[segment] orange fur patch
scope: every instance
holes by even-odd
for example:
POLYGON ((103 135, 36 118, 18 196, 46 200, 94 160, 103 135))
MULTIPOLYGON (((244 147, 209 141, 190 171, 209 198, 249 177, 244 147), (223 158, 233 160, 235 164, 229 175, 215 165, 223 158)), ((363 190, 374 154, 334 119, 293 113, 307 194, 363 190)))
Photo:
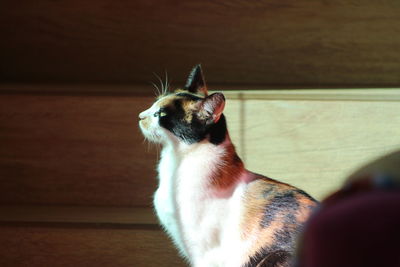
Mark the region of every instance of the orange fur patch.
POLYGON ((296 214, 296 220, 300 223, 304 223, 309 217, 312 211, 310 208, 311 207, 316 207, 317 204, 308 198, 300 195, 298 197, 297 195, 297 200, 300 204, 300 207, 296 214))
POLYGON ((215 171, 213 176, 211 180, 211 186, 217 191, 224 191, 230 189, 238 180, 244 169, 243 163, 236 153, 233 145, 231 145, 226 148, 226 153, 221 159, 219 168, 215 171))
POLYGON ((140 121, 141 126, 145 129, 148 129, 150 122, 150 118, 148 117, 145 118, 140 121))
POLYGON ((193 113, 196 109, 196 102, 194 101, 184 101, 182 104, 182 108, 184 109, 185 113, 185 115, 184 120, 189 123, 192 121, 193 117, 193 113))
POLYGON ((289 185, 285 184, 266 178, 260 178, 250 183, 246 192, 244 201, 245 205, 243 221, 241 223, 243 231, 243 238, 247 238, 249 234, 250 234, 256 230, 261 228, 260 225, 264 212, 265 208, 270 202, 273 196, 279 193, 281 193, 291 188, 289 185), (265 191, 268 191, 268 195, 266 195, 265 191))
POLYGON ((248 189, 245 194, 244 203, 244 215, 241 223, 242 235, 242 239, 247 239, 254 240, 248 252, 248 255, 252 256, 266 247, 271 247, 276 242, 274 237, 277 231, 281 230, 284 226, 295 231, 298 226, 306 221, 311 212, 311 207, 317 205, 314 201, 299 193, 297 188, 295 188, 287 184, 263 177, 260 176, 248 185, 248 189), (278 195, 281 195, 292 192, 299 206, 299 208, 294 215, 295 221, 294 223, 289 223, 285 222, 285 217, 289 214, 283 209, 275 214, 275 215, 265 228, 262 225, 262 221, 265 215, 266 207, 272 204, 272 200, 278 195))
POLYGON ((170 105, 177 97, 174 95, 169 95, 162 97, 157 104, 160 107, 165 107, 170 105))

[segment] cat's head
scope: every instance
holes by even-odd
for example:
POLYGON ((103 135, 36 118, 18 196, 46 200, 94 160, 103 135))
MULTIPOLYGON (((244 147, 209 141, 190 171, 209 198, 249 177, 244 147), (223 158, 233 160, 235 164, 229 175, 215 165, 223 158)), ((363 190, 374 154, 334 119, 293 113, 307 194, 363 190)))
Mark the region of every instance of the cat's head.
POLYGON ((220 143, 225 139, 226 133, 226 124, 225 119, 222 113, 225 105, 225 99, 222 93, 214 93, 209 96, 202 71, 201 66, 198 65, 193 68, 188 78, 184 89, 179 89, 161 96, 156 100, 150 108, 140 113, 139 118, 139 125, 142 132, 147 139, 155 143, 180 142, 191 144, 199 142, 207 139, 212 143, 216 144, 220 143))

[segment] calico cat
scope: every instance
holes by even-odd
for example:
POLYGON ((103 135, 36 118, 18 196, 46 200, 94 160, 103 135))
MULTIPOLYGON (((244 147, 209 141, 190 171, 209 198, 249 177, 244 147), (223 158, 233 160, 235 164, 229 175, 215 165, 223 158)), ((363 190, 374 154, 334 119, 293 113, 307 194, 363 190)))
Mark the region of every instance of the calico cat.
POLYGON ((299 189, 289 185, 246 170, 243 163, 237 154, 229 136, 226 120, 223 114, 225 99, 223 93, 208 93, 200 65, 197 65, 190 74, 184 89, 162 94, 151 107, 139 115, 139 125, 144 136, 151 142, 162 144, 161 158, 158 166, 159 186, 154 195, 155 210, 161 224, 171 238, 183 257, 188 261, 191 266, 199 267, 274 266, 289 266, 294 249, 296 237, 304 223, 317 203, 313 198, 299 189))

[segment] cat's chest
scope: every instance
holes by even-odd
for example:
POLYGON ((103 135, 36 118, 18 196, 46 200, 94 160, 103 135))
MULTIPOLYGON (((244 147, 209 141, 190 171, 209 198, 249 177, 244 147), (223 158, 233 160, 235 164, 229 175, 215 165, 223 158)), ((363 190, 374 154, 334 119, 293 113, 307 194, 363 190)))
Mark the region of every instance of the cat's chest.
POLYGON ((183 197, 192 198, 196 198, 201 197, 201 195, 207 194, 209 189, 208 185, 216 168, 218 168, 218 163, 220 159, 220 151, 215 148, 211 149, 209 146, 203 145, 193 152, 185 154, 179 154, 172 148, 163 149, 161 160, 158 167, 159 177, 159 187, 169 191, 176 196, 178 194, 183 197))
MULTIPOLYGON (((215 255, 223 255, 235 249, 232 244, 239 244, 241 231, 240 226, 241 208, 241 204, 244 188, 238 186, 230 197, 222 198, 217 197, 205 189, 200 190, 193 187, 189 189, 183 186, 178 188, 177 201, 179 212, 179 219, 181 226, 182 234, 188 247, 189 251, 195 260, 209 258, 211 254, 218 253, 215 255)), ((219 262, 219 256, 212 261, 219 262)))
POLYGON ((218 150, 211 153, 205 151, 180 158, 173 154, 164 154, 159 166, 159 174, 160 182, 155 201, 157 213, 161 221, 169 233, 173 236, 177 243, 182 245, 190 256, 195 259, 201 259, 213 252, 227 249, 232 250, 232 244, 238 244, 240 237, 240 220, 243 195, 246 187, 246 183, 239 183, 234 185, 231 193, 222 197, 215 193, 210 179, 215 179, 216 168, 223 168, 219 162, 218 150))

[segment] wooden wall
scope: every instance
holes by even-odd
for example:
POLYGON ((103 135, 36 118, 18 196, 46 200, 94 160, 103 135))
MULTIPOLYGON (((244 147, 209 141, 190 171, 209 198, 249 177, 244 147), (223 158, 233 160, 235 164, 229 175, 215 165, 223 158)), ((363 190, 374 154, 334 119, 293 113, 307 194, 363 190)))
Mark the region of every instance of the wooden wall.
MULTIPOLYGON (((0 147, 0 232, 3 238, 0 247, 0 266, 44 266, 95 266, 185 266, 165 234, 159 228, 151 208, 151 197, 156 187, 155 168, 158 154, 157 149, 145 143, 137 127, 137 114, 152 103, 153 96, 131 92, 147 91, 137 88, 131 91, 124 86, 100 86, 96 92, 96 86, 21 86, 2 85, 0 90, 0 147)), ((225 113, 233 139, 241 156, 249 169, 301 187, 318 199, 337 189, 349 174, 363 164, 384 154, 400 149, 400 89, 353 90, 327 90, 225 91, 227 102, 225 113)))
POLYGON ((0 96, 0 122, 1 127, 0 136, 0 175, 4 192, 0 196, 0 202, 10 204, 43 204, 114 206, 150 206, 151 194, 156 184, 155 176, 156 152, 147 148, 137 126, 138 110, 144 110, 151 100, 147 97, 102 96, 56 95, 20 95, 6 94, 0 96))
POLYGON ((338 187, 350 172, 371 159, 400 148, 399 127, 400 89, 364 89, 369 88, 399 88, 400 84, 400 2, 396 0, 334 1, 319 0, 282 2, 278 0, 248 1, 175 1, 124 0, 54 1, 3 0, 0 4, 0 236, 0 266, 181 266, 185 265, 159 228, 151 208, 151 198, 156 186, 155 169, 158 153, 156 148, 145 143, 137 127, 137 114, 153 102, 151 82, 158 81, 153 72, 164 77, 166 70, 172 83, 181 86, 192 66, 201 62, 211 89, 225 91, 228 100, 226 112, 232 136, 242 157, 250 169, 301 187, 319 199, 338 187), (328 90, 270 90, 289 88, 332 88, 328 90))
POLYGON ((173 250, 171 242, 159 231, 155 229, 117 228, 92 225, 80 226, 45 224, 35 225, 31 223, 19 225, 15 223, 11 225, 0 225, 0 232, 2 239, 0 246, 0 264, 5 267, 26 266, 38 267, 45 266, 63 267, 78 266, 93 266, 116 267, 138 266, 142 267, 169 266, 185 266, 173 250))
POLYGON ((348 0, 330 1, 320 0, 283 2, 279 0, 247 1, 204 1, 200 0, 178 1, 119 0, 61 1, 42 0, 38 1, 21 0, 23 1, 2 0, 0 11, 0 79, 8 81, 139 83, 147 83, 154 80, 153 72, 163 74, 166 69, 175 82, 181 82, 194 64, 201 63, 205 66, 208 81, 214 84, 259 85, 273 87, 303 87, 307 88, 334 87, 371 87, 398 86, 400 82, 400 53, 398 48, 400 44, 400 2, 396 0, 348 0))
MULTIPOLYGON (((156 186, 155 171, 157 159, 157 147, 145 143, 137 126, 138 114, 152 104, 153 96, 129 95, 97 95, 93 92, 89 94, 52 95, 48 94, 1 94, 0 100, 3 104, 0 108, 0 172, 2 192, 0 196, 0 203, 12 205, 33 205, 130 206, 151 206, 151 196, 156 186)), ((225 113, 228 119, 232 135, 241 156, 252 170, 298 185, 320 198, 338 186, 350 171, 370 159, 400 147, 400 118, 399 89, 340 91, 335 90, 289 91, 255 91, 225 92, 228 99, 225 113)), ((111 86, 109 90, 122 91, 111 86)))
POLYGON ((400 149, 400 91, 391 89, 385 90, 374 90, 298 90, 294 91, 234 92, 228 93, 231 99, 227 108, 227 114, 234 122, 232 130, 241 155, 244 159, 249 169, 292 184, 304 189, 318 199, 322 199, 330 193, 340 187, 345 179, 358 168, 370 161, 380 156, 400 149), (240 122, 235 122, 235 118, 243 118, 240 122))
MULTIPOLYGON (((52 85, 53 94, 45 88, 39 94, 40 88, 32 86, 17 88, 5 85, 0 90, 0 146, 0 231, 3 241, 0 246, 0 265, 5 266, 41 266, 45 265, 58 266, 185 266, 165 234, 159 228, 151 208, 151 197, 156 187, 155 170, 158 149, 145 144, 137 126, 137 114, 153 102, 153 96, 138 94, 128 94, 127 88, 118 86, 102 87, 96 93, 95 86, 63 86, 59 89, 52 85)), ((339 187, 347 175, 365 163, 386 153, 400 149, 400 89, 360 90, 226 91, 227 103, 225 112, 232 137, 241 156, 249 169, 301 187, 319 199, 339 187)))

